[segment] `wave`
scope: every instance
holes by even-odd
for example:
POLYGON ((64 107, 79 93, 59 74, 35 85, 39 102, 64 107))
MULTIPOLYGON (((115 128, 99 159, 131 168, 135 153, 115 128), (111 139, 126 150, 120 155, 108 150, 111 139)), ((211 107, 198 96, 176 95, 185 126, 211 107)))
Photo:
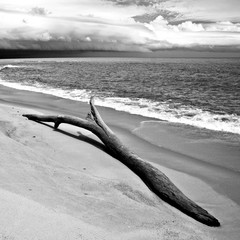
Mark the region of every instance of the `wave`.
POLYGON ((200 109, 187 106, 181 106, 176 108, 165 102, 155 102, 150 100, 144 99, 115 98, 105 98, 95 103, 101 106, 107 107, 111 107, 119 111, 124 111, 130 113, 158 119, 163 120, 170 122, 191 125, 200 128, 204 128, 216 131, 221 131, 233 133, 240 134, 240 116, 233 114, 232 115, 226 114, 215 114, 208 111, 204 111, 200 109))
POLYGON ((28 83, 22 83, 10 82, 0 79, 0 84, 9 87, 17 89, 43 93, 48 94, 67 99, 84 102, 88 102, 91 95, 96 95, 96 105, 106 107, 112 108, 118 111, 122 111, 147 117, 163 120, 170 122, 191 125, 200 128, 204 128, 217 131, 230 132, 228 133, 240 134, 240 116, 233 114, 218 114, 189 106, 180 106, 165 102, 159 102, 141 98, 133 98, 109 97, 99 94, 97 94, 89 90, 79 89, 67 89, 55 88, 37 83, 33 85, 29 85, 28 83))
POLYGON ((29 85, 29 83, 24 82, 20 83, 5 81, 0 78, 0 84, 4 86, 20 90, 23 90, 35 92, 47 94, 63 98, 68 99, 80 101, 84 102, 88 102, 91 95, 91 91, 75 89, 70 89, 70 90, 58 88, 53 88, 49 86, 38 83, 36 83, 33 85, 29 85))
POLYGON ((20 66, 14 65, 8 64, 10 65, 5 65, 0 67, 0 71, 1 71, 5 69, 16 68, 20 68, 24 66, 20 66))

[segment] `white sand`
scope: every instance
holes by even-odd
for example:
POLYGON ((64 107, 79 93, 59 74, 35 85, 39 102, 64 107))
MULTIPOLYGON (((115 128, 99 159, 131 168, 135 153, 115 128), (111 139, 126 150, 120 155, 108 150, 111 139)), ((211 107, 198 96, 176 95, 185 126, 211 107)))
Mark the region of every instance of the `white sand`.
MULTIPOLYGON (((0 142, 1 146, 0 159, 0 239, 32 239, 57 240, 64 239, 188 239, 239 239, 240 233, 240 210, 239 206, 226 197, 219 195, 209 186, 198 179, 154 164, 167 174, 174 183, 187 195, 219 219, 222 225, 220 228, 211 228, 195 221, 157 198, 138 177, 118 161, 105 153, 99 144, 89 138, 97 140, 90 132, 66 125, 59 126, 62 131, 55 131, 49 126, 26 120, 21 115, 25 113, 35 113, 35 110, 0 104, 0 142), (82 136, 77 139, 80 135, 89 136, 88 140, 82 136)), ((124 136, 124 131, 120 135, 124 136)))

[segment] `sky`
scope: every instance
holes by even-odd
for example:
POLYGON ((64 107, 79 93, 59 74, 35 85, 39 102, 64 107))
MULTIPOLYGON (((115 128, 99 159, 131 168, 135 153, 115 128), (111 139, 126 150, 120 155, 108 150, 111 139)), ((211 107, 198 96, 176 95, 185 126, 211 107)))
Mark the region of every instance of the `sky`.
POLYGON ((148 53, 154 52, 162 50, 203 51, 240 52, 240 0, 18 0, 0 0, 0 49, 35 50, 63 50, 118 51, 122 52, 126 51, 148 53))

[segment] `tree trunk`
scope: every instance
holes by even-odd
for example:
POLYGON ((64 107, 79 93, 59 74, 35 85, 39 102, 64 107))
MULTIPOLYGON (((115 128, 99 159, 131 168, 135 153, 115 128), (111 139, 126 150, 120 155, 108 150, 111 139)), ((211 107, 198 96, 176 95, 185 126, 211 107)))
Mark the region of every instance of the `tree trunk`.
POLYGON ((111 154, 125 165, 141 178, 144 183, 159 197, 163 200, 184 213, 198 221, 209 226, 213 226, 216 227, 221 225, 218 220, 183 194, 170 180, 167 176, 158 169, 132 152, 125 146, 121 142, 109 127, 105 124, 96 108, 94 104, 94 100, 93 96, 90 100, 91 111, 88 115, 86 119, 76 118, 78 117, 60 115, 56 116, 49 116, 29 114, 22 115, 30 120, 44 122, 53 122, 56 130, 60 124, 63 123, 74 125, 88 130, 95 134, 105 145, 111 154))

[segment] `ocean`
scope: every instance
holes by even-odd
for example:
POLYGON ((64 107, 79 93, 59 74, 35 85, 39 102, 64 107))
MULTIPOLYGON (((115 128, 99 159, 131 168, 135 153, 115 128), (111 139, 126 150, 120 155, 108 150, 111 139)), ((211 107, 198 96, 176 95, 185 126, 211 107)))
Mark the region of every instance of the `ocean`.
POLYGON ((87 102, 92 95, 96 96, 96 105, 108 107, 118 110, 166 121, 219 131, 240 134, 240 59, 235 59, 175 58, 83 58, 56 58, 52 59, 26 59, 0 60, 0 84, 13 88, 45 93, 77 101, 87 102))

